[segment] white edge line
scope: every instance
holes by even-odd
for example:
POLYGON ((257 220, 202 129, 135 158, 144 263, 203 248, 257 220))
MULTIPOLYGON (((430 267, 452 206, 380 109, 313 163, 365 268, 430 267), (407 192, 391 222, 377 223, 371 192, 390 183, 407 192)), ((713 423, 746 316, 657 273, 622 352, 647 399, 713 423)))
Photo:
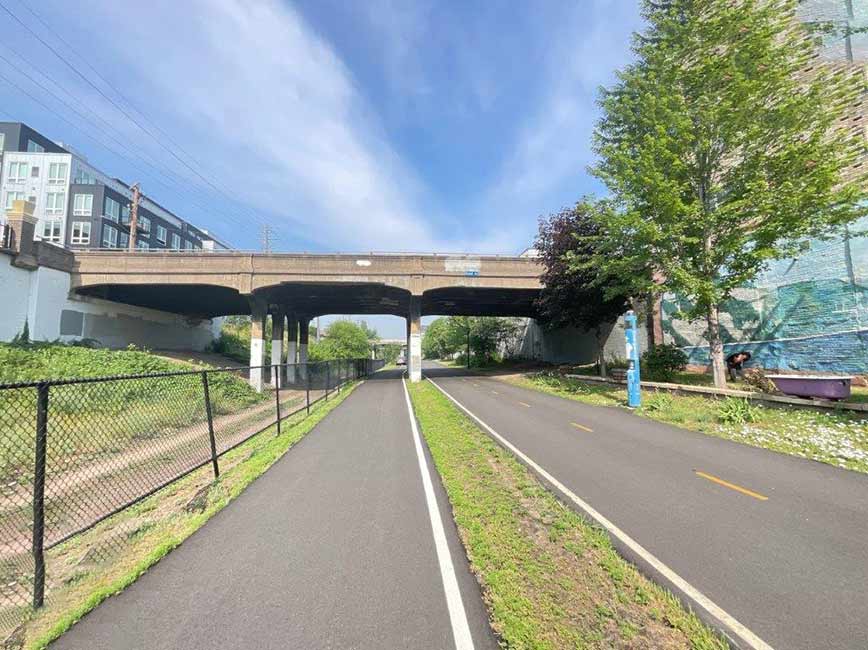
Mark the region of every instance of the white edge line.
POLYGON ((565 495, 592 518, 609 533, 654 569, 697 605, 701 607, 731 633, 744 642, 753 650, 774 650, 771 646, 706 596, 613 523, 574 493, 529 457, 485 423, 429 377, 427 378, 432 384, 499 442, 565 495))
POLYGON ((415 416, 405 381, 403 378, 402 383, 424 490, 437 556, 451 623, 456 650, 474 650, 474 645, 456 575, 439 510, 436 495, 433 489, 428 464, 424 454, 415 416))

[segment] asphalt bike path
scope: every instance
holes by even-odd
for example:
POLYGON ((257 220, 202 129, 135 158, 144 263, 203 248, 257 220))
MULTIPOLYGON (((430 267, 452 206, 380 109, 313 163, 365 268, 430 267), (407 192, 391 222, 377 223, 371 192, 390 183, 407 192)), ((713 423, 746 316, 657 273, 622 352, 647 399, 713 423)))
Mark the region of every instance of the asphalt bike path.
POLYGON ((105 601, 51 646, 56 650, 169 650, 199 648, 244 649, 401 649, 490 650, 497 648, 476 581, 471 574, 443 490, 424 443, 416 444, 400 371, 374 374, 233 502, 121 594, 105 601), (427 486, 423 480, 420 453, 428 468, 427 486))
POLYGON ((424 373, 496 432, 772 648, 783 650, 851 649, 868 648, 868 476, 674 427, 637 416, 623 409, 592 406, 458 370, 428 367, 424 373))

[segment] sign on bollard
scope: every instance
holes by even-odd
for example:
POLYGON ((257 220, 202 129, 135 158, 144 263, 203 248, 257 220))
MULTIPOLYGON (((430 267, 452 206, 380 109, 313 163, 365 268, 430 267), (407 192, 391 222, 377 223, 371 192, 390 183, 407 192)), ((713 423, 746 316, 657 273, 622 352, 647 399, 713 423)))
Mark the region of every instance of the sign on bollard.
POLYGON ((637 321, 634 311, 630 309, 625 316, 626 327, 625 331, 626 351, 626 357, 629 364, 627 372, 627 382, 628 404, 629 408, 638 408, 641 404, 640 377, 639 351, 638 346, 636 325, 637 321))

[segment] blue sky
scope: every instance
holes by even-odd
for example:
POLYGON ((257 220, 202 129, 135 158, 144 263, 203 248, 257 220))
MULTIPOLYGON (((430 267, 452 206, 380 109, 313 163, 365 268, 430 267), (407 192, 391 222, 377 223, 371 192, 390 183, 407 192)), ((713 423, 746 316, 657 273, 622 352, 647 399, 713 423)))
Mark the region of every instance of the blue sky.
POLYGON ((54 139, 69 143, 102 170, 143 185, 145 193, 202 227, 209 228, 240 249, 257 248, 261 223, 273 225, 280 251, 367 251, 519 252, 532 242, 537 218, 602 188, 587 173, 598 86, 612 82, 614 70, 629 61, 630 33, 641 26, 636 0, 446 2, 302 0, 298 2, 225 0, 155 0, 131 13, 128 3, 97 0, 86 5, 58 0, 0 0, 100 89, 94 90, 0 7, 0 57, 0 80, 0 119, 22 120, 54 139), (62 43, 27 9, 28 5, 70 45, 62 43), (45 107, 11 86, 9 82, 34 95, 45 107), (37 80, 57 97, 27 79, 22 72, 37 80))

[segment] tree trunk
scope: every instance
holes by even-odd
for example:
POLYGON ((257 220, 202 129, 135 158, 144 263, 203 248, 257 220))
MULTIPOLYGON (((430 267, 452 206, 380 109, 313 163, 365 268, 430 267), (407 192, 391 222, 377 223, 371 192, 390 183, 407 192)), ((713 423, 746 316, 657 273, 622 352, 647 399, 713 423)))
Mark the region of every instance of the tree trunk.
POLYGON ((726 377, 726 369, 724 360, 723 347, 720 335, 719 314, 717 305, 711 305, 708 307, 707 318, 708 329, 707 336, 710 348, 710 354, 714 384, 718 388, 726 388, 727 384, 726 377))
POLYGON ((600 328, 598 327, 595 332, 596 336, 598 360, 599 373, 601 377, 605 378, 607 374, 607 370, 604 352, 604 343, 602 339, 602 333, 600 328))

